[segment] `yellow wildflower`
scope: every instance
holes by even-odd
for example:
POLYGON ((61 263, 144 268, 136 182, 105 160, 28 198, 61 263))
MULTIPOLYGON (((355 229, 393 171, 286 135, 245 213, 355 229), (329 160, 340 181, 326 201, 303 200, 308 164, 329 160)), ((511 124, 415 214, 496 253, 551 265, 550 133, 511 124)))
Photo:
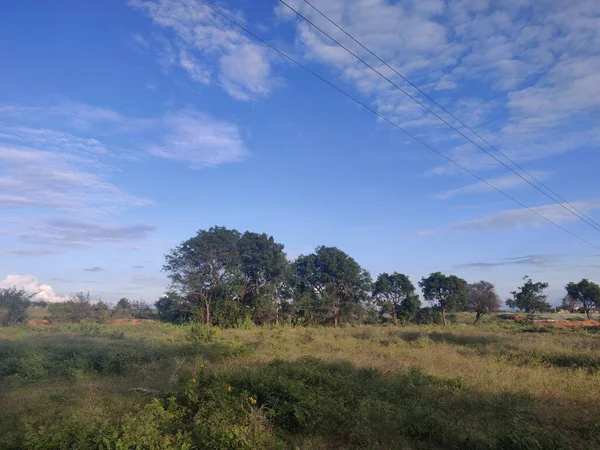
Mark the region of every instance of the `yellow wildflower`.
POLYGON ((196 383, 197 380, 196 377, 193 377, 191 380, 192 383, 196 383))
POLYGON ((249 397, 249 400, 252 405, 255 405, 257 402, 257 400, 253 397, 249 397))
POLYGON ((228 385, 227 388, 228 392, 232 392, 233 389, 232 386, 228 385))

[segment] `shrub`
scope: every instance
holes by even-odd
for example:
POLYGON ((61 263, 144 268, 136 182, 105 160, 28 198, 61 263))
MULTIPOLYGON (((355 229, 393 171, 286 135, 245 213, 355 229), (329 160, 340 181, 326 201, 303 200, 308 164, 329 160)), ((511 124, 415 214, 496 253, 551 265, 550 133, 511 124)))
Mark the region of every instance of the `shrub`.
POLYGON ((7 326, 25 322, 27 319, 27 308, 30 306, 32 295, 21 289, 14 287, 0 289, 0 326, 7 326))
POLYGON ((207 343, 216 341, 218 332, 218 328, 205 325, 201 324, 194 324, 188 328, 185 337, 188 341, 195 343, 207 343))

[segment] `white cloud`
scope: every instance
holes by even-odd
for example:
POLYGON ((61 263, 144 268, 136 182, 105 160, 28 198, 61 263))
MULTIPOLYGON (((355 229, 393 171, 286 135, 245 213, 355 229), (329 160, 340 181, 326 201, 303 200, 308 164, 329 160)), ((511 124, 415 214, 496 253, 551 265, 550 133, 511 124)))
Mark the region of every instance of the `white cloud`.
POLYGON ((66 301, 68 297, 59 296, 55 293, 51 285, 47 284, 41 284, 37 278, 31 275, 27 275, 9 274, 0 281, 0 288, 9 288, 14 286, 19 289, 23 289, 29 293, 35 294, 34 299, 39 300, 43 300, 49 302, 57 302, 66 301))
MULTIPOLYGON (((103 169, 94 160, 82 155, 69 154, 68 151, 62 152, 60 144, 53 150, 46 151, 0 145, 0 209, 11 209, 36 208, 65 211, 101 211, 108 212, 126 206, 138 206, 150 204, 148 200, 129 195, 107 180, 108 176, 103 169)), ((68 141, 65 146, 69 146, 68 141)))
MULTIPOLYGON (((527 209, 515 209, 494 213, 467 221, 456 223, 442 228, 425 230, 421 230, 416 234, 424 236, 466 231, 492 231, 512 229, 535 228, 551 224, 542 217, 544 217, 556 223, 560 224, 577 220, 579 219, 563 207, 569 205, 556 204, 540 206, 531 208, 535 213, 527 209)), ((574 207, 586 214, 594 210, 600 209, 600 200, 593 200, 589 201, 579 201, 569 203, 574 207)))
POLYGON ((165 131, 161 143, 149 145, 149 150, 154 155, 173 160, 188 162, 194 167, 215 166, 226 163, 241 161, 248 153, 239 130, 237 126, 230 123, 219 121, 207 115, 189 111, 183 111, 169 114, 160 122, 165 131))
MULTIPOLYGON (((162 0, 158 1, 130 0, 129 5, 133 8, 141 11, 151 18, 155 24, 172 32, 175 36, 170 40, 163 36, 159 41, 162 48, 158 49, 160 61, 164 68, 174 64, 184 70, 193 81, 206 85, 212 83, 216 77, 223 88, 233 97, 240 100, 251 100, 266 96, 277 83, 272 74, 269 55, 264 48, 252 41, 230 23, 202 4, 191 0, 162 0)), ((226 12, 243 23, 244 17, 233 11, 226 12)))
MULTIPOLYGON (((600 110, 600 1, 580 0, 566 3, 559 0, 519 0, 503 2, 460 0, 449 2, 429 1, 425 2, 381 0, 314 0, 314 5, 415 83, 428 91, 451 111, 518 162, 537 160, 590 145, 598 134, 596 117, 600 110), (468 95, 472 88, 481 93, 476 112, 462 107, 456 97, 468 95)), ((327 65, 371 100, 381 113, 415 133, 473 170, 489 170, 497 167, 493 161, 442 124, 284 6, 277 3, 275 9, 279 16, 296 28, 296 47, 308 59, 327 65)), ((301 0, 288 0, 293 7, 416 97, 420 95, 301 0)), ((429 173, 456 174, 456 168, 440 166, 429 173)))

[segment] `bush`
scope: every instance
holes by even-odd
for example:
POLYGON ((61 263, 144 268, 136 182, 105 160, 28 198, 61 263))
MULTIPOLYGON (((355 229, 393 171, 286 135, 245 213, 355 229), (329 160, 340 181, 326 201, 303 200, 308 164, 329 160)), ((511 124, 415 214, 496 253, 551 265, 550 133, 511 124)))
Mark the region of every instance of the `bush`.
POLYGON ((166 322, 181 324, 188 322, 194 317, 197 311, 186 299, 174 293, 168 293, 155 303, 159 319, 166 322))
POLYGON ((30 306, 32 295, 21 289, 15 287, 0 289, 0 326, 8 326, 27 321, 27 308, 30 306))
POLYGON ((101 323, 109 317, 109 310, 108 305, 100 301, 94 302, 90 299, 89 293, 85 294, 82 291, 64 302, 52 303, 47 307, 53 321, 61 323, 78 323, 85 320, 93 321, 101 323))

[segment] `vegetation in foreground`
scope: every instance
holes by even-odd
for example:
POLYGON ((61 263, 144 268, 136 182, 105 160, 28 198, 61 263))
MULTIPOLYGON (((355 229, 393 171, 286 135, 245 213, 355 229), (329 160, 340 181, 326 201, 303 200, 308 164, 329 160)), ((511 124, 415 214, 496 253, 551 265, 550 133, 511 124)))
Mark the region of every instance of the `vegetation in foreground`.
POLYGON ((600 394, 600 342, 596 329, 563 329, 522 324, 487 315, 477 327, 460 324, 472 318, 452 317, 452 326, 363 326, 335 328, 257 327, 246 329, 221 329, 198 324, 178 326, 154 321, 131 326, 88 323, 34 327, 17 326, 0 329, 0 449, 58 449, 329 448, 446 448, 501 449, 598 448, 600 405, 596 400, 600 394))

